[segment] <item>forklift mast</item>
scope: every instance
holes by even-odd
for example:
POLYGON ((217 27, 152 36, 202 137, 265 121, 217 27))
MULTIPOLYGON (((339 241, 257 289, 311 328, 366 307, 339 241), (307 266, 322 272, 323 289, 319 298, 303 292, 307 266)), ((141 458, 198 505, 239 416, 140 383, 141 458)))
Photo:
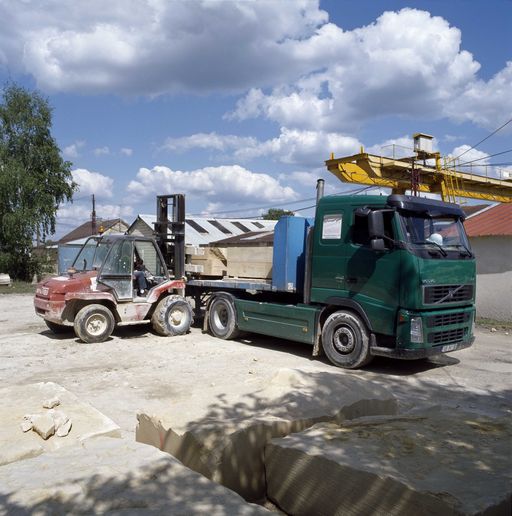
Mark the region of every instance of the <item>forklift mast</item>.
POLYGON ((185 273, 185 198, 184 194, 174 194, 157 196, 157 204, 156 208, 157 218, 155 225, 155 239, 161 251, 167 266, 172 273, 175 279, 179 279, 183 277, 185 273))

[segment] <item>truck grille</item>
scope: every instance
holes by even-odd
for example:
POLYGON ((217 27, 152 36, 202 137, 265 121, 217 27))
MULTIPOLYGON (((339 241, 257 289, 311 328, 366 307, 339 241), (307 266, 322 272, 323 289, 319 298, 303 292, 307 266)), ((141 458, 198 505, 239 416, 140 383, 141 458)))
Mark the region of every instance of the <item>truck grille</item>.
POLYGON ((469 285, 440 285, 424 287, 424 304, 441 304, 458 302, 471 300, 473 297, 473 285, 467 284, 469 285))
POLYGON ((445 344, 450 343, 457 342, 463 340, 467 330, 466 328, 457 329, 430 333, 428 336, 428 342, 433 345, 445 344))
POLYGON ((427 318, 427 327, 431 328, 435 327, 466 323, 470 320, 470 312, 460 312, 458 313, 444 314, 432 316, 427 318))

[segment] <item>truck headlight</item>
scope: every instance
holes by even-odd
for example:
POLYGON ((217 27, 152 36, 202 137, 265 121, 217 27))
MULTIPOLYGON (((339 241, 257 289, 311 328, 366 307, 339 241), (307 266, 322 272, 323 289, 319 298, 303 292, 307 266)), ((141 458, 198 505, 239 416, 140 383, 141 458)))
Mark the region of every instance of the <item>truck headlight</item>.
POLYGON ((412 317, 410 320, 410 341, 413 343, 423 343, 423 334, 422 317, 412 317))

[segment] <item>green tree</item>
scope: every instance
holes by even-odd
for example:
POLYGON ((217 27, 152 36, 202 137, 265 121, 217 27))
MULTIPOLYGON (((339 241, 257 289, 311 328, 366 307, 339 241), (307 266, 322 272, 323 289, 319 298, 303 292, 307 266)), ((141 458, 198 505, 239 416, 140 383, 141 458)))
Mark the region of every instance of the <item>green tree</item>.
POLYGON ((285 216, 294 216, 294 212, 278 208, 271 208, 261 217, 265 220, 278 220, 280 217, 285 216))
POLYGON ((0 101, 0 271, 9 273, 13 278, 27 280, 35 273, 39 272, 37 258, 32 254, 33 240, 38 237, 42 239, 55 232, 55 221, 58 205, 64 201, 70 201, 76 188, 70 171, 71 163, 63 160, 58 146, 51 134, 52 120, 52 109, 47 100, 36 91, 30 91, 15 84, 9 84, 4 88, 0 101))

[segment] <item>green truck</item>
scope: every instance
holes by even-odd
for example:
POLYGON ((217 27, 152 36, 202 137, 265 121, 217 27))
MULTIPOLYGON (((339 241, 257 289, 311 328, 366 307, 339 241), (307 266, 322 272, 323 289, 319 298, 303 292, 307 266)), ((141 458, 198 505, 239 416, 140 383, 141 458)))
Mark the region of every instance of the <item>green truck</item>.
POLYGON ((150 321, 160 335, 179 335, 188 331, 195 315, 203 319, 203 329, 222 339, 236 338, 240 332, 251 332, 305 343, 311 346, 313 355, 324 353, 334 365, 345 368, 360 368, 377 355, 405 359, 419 359, 468 347, 472 345, 475 314, 475 260, 463 227, 464 214, 458 205, 430 199, 401 195, 379 196, 319 195, 314 219, 285 216, 276 223, 273 246, 272 278, 268 280, 245 278, 214 278, 185 274, 184 195, 158 197, 154 240, 131 235, 111 236, 90 239, 84 246, 88 259, 80 252, 68 277, 49 279, 38 286, 35 299, 36 312, 44 318, 52 331, 62 331, 73 325, 77 335, 86 342, 99 342, 107 339, 116 325, 150 321), (147 297, 138 297, 133 281, 133 262, 142 257, 151 270, 153 281, 147 297))

